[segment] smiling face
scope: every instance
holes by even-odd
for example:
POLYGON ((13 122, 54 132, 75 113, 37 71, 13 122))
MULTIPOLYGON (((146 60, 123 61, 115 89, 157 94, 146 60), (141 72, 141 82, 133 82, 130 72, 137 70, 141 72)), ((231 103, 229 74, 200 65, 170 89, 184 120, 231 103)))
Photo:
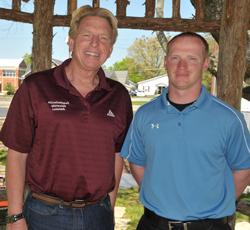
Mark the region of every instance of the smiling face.
POLYGON ((69 38, 69 47, 72 54, 72 61, 77 63, 80 68, 87 71, 94 71, 98 70, 101 66, 111 54, 113 46, 112 30, 110 25, 107 20, 98 16, 85 16, 81 21, 79 25, 78 30, 74 38, 69 38))
POLYGON ((209 60, 203 43, 199 38, 190 36, 177 37, 173 42, 172 42, 168 48, 168 53, 165 59, 165 67, 168 73, 169 81, 169 85, 170 89, 175 90, 189 90, 200 91, 203 71, 207 69, 209 64, 209 60))

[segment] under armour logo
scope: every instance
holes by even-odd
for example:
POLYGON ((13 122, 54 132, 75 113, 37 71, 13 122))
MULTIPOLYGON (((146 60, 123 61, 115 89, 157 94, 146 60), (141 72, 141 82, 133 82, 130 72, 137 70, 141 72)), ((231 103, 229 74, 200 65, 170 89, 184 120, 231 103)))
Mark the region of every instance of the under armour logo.
POLYGON ((154 128, 159 129, 160 127, 159 123, 151 123, 151 128, 154 129, 154 128))
POLYGON ((114 114, 110 109, 107 114, 107 116, 114 117, 116 116, 114 114))

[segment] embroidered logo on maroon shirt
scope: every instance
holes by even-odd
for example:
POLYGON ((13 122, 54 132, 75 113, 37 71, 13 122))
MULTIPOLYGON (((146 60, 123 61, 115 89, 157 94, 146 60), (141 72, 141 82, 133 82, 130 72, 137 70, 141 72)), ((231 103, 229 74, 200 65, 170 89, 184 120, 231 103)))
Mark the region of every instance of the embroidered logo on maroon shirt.
POLYGON ((50 106, 53 112, 54 111, 65 111, 68 105, 69 105, 69 101, 48 101, 48 103, 50 106))

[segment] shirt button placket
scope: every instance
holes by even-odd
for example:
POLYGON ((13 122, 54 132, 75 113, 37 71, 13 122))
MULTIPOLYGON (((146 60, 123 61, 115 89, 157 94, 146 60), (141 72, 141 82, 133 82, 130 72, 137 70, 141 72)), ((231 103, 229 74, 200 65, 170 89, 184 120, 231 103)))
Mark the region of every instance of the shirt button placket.
POLYGON ((86 100, 82 100, 82 108, 83 106, 82 111, 81 113, 84 121, 86 121, 88 118, 90 111, 90 105, 86 100))

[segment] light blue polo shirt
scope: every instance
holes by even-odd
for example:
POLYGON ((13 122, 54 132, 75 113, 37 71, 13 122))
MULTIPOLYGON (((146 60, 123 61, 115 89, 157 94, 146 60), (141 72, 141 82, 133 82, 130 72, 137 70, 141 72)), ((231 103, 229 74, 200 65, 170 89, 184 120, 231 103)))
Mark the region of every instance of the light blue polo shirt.
POLYGON ((121 156, 128 159, 128 161, 140 166, 145 167, 144 177, 141 186, 140 195, 140 199, 143 205, 157 214, 164 217, 177 220, 190 220, 208 218, 219 218, 233 214, 235 210, 235 192, 232 171, 237 170, 250 168, 250 139, 249 132, 242 114, 217 98, 209 94, 203 85, 199 98, 191 105, 187 107, 182 111, 179 111, 167 101, 166 96, 168 89, 164 90, 161 95, 152 101, 139 108, 132 122, 121 152, 121 156))

